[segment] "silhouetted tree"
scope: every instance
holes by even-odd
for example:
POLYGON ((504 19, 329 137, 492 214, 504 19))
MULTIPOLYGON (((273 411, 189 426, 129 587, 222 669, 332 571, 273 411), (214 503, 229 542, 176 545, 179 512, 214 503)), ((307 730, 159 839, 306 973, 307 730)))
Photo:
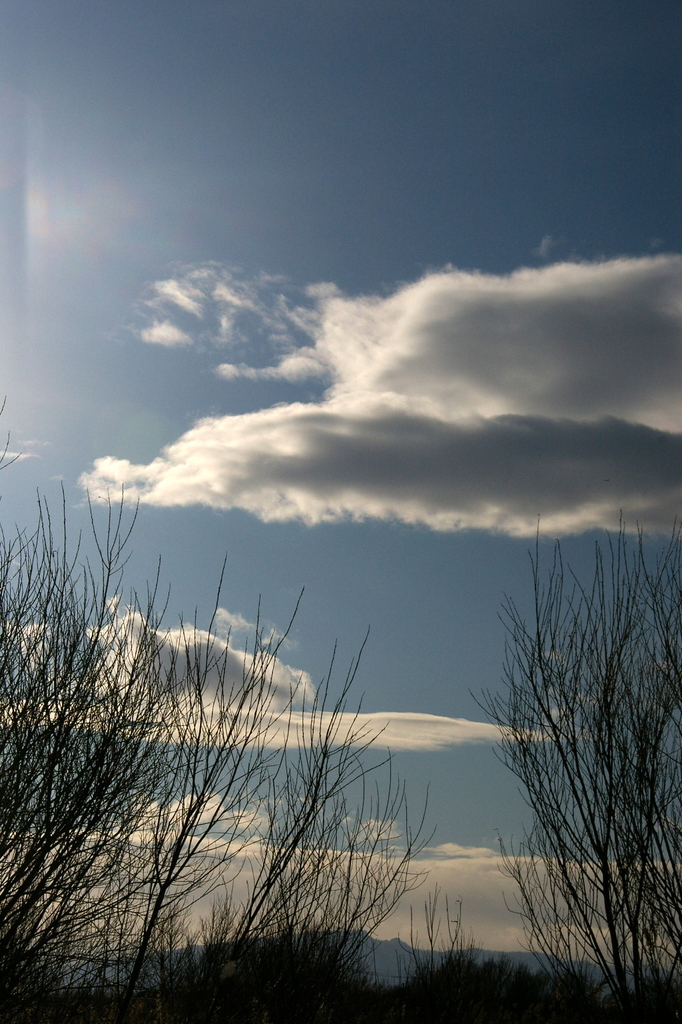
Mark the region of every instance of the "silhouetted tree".
MULTIPOLYGON (((350 794, 364 791, 370 771, 363 759, 372 739, 362 734, 347 704, 356 666, 352 666, 337 700, 330 699, 330 681, 312 698, 297 684, 284 687, 277 673, 282 638, 266 637, 259 627, 237 673, 228 642, 195 625, 161 626, 154 587, 143 603, 133 592, 125 604, 120 592, 130 530, 124 526, 123 511, 110 508, 105 529, 97 536, 95 564, 67 556, 66 524, 57 543, 48 511, 41 503, 37 531, 0 538, 0 1014, 15 1021, 60 993, 98 991, 120 1024, 127 1018, 163 944, 160 938, 198 900, 223 891, 241 870, 250 873, 246 896, 213 918, 213 950, 237 959, 275 935, 290 943, 316 940, 327 965, 350 960, 357 934, 381 921, 415 877, 409 867, 416 843, 406 824, 399 849, 395 823, 404 813, 404 792, 389 779, 384 795, 355 807, 350 794)), ((205 1008, 209 1020, 220 1000, 220 980, 205 1008)), ((73 1003, 52 1001, 61 1012, 73 1003)))
POLYGON ((623 1020, 633 1022, 673 1020, 679 1007, 682 942, 682 541, 678 529, 657 561, 648 557, 643 537, 631 543, 622 529, 605 550, 597 543, 593 578, 583 583, 564 566, 558 544, 546 580, 541 574, 538 550, 533 561, 535 616, 529 626, 512 600, 505 606, 509 637, 505 693, 487 698, 489 711, 500 727, 502 758, 521 781, 532 815, 532 826, 516 849, 504 851, 506 869, 519 886, 519 904, 530 948, 547 954, 559 975, 572 972, 577 982, 596 966, 623 1020))

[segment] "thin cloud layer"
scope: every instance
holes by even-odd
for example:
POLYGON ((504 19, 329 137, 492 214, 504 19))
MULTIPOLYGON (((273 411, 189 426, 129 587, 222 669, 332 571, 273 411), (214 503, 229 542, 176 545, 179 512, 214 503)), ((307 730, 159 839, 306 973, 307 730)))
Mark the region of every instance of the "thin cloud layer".
MULTIPOLYGON (((396 935, 409 944, 411 935, 417 946, 428 947, 423 907, 429 892, 433 893, 436 888, 449 898, 451 914, 455 909, 458 899, 462 899, 462 925, 465 936, 472 936, 476 943, 485 949, 515 951, 523 946, 523 927, 518 915, 510 912, 509 908, 514 906, 515 889, 512 882, 503 875, 500 853, 487 847, 469 847, 451 843, 446 843, 427 848, 413 861, 415 869, 428 872, 424 887, 405 896, 389 919, 381 925, 376 934, 378 938, 389 939, 396 935)), ((444 933, 440 936, 447 942, 446 922, 441 917, 441 923, 444 933)), ((439 910, 444 918, 445 907, 443 897, 439 910)))
POLYGON ((424 525, 437 530, 480 528, 521 536, 534 533, 539 515, 544 529, 561 534, 617 524, 622 511, 629 522, 667 531, 682 505, 682 256, 664 256, 593 263, 565 263, 499 277, 444 269, 385 296, 346 297, 330 284, 310 288, 301 302, 284 295, 271 278, 245 285, 212 265, 155 285, 149 304, 156 320, 191 336, 187 323, 175 325, 173 309, 196 321, 208 318, 221 325, 215 341, 232 345, 256 321, 271 340, 272 363, 255 367, 244 361, 220 362, 215 371, 224 378, 308 380, 321 391, 318 399, 285 403, 241 415, 204 418, 146 466, 104 456, 81 480, 95 498, 123 485, 132 498, 160 506, 204 504, 215 508, 244 508, 266 521, 294 519, 308 523, 368 517, 424 525))
MULTIPOLYGON (((498 727, 489 723, 410 712, 384 712, 364 713, 342 712, 334 720, 337 724, 336 738, 339 742, 357 746, 371 742, 374 748, 387 748, 392 752, 434 752, 465 744, 496 743, 501 739, 498 727)), ((267 742, 274 747, 282 746, 285 737, 305 743, 317 735, 319 729, 326 730, 333 721, 331 712, 319 712, 313 716, 307 711, 296 711, 285 717, 273 716, 272 723, 266 730, 267 742)))
POLYGON ((359 728, 367 730, 368 735, 375 736, 374 745, 384 745, 392 751, 436 751, 463 744, 480 743, 498 743, 500 736, 498 727, 487 723, 458 718, 408 712, 378 712, 355 715, 359 728))

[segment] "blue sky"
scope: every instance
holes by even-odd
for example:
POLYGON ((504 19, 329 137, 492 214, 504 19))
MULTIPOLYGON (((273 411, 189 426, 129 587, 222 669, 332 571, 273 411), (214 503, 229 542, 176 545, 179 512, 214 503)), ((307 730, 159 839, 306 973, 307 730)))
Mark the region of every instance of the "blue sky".
MULTIPOLYGON (((33 521, 37 488, 56 502, 63 483, 73 530, 85 525, 84 486, 95 496, 122 486, 141 501, 129 581, 142 586, 160 558, 174 609, 206 616, 226 554, 225 612, 252 622, 260 596, 266 621, 282 627, 306 587, 286 659, 319 681, 338 638, 340 667, 348 663, 371 628, 357 683, 365 712, 393 715, 396 762, 418 807, 429 782, 433 878, 463 900, 464 920, 488 946, 514 947, 519 927, 501 903, 495 836, 518 834, 525 811, 512 780, 496 762, 477 697, 500 682, 504 637, 498 614, 504 593, 529 602, 529 552, 539 515, 545 548, 558 535, 576 567, 587 567, 594 540, 620 518, 664 534, 682 510, 681 4, 676 0, 652 2, 365 0, 202 0, 196 2, 0 0, 0 313, 5 427, 24 458, 2 473, 3 525, 33 521)), ((404 916, 386 927, 387 936, 405 928, 404 916)))

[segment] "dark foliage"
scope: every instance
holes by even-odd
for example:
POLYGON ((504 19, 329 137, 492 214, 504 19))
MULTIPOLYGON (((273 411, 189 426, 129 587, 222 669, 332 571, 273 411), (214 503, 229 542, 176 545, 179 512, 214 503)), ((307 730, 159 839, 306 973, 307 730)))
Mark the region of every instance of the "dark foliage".
MULTIPOLYGON (((168 962, 156 985, 138 994, 129 1014, 132 1024, 615 1024, 623 1020, 616 1005, 588 982, 578 983, 572 973, 556 982, 543 972, 533 971, 506 958, 486 959, 467 950, 448 955, 437 968, 412 971, 400 985, 389 987, 373 982, 363 973, 361 959, 339 971, 335 936, 301 936, 294 948, 289 938, 255 944, 232 977, 222 977, 215 950, 189 949, 180 952, 173 965, 168 962)), ((55 1000, 31 1021, 72 1024, 108 1024, 114 1010, 100 994, 82 993, 55 1000)))

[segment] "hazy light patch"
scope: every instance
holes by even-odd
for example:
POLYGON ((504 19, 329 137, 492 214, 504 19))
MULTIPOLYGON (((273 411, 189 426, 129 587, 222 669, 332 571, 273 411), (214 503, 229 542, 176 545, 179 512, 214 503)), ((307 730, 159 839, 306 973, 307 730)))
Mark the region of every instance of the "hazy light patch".
POLYGON ((118 180, 109 178, 87 178, 67 181, 44 177, 29 180, 26 195, 27 219, 27 235, 30 255, 33 262, 40 264, 44 258, 52 258, 77 253, 92 259, 97 259, 124 243, 128 229, 140 218, 142 211, 140 199, 131 189, 118 180))
POLYGON ((533 250, 533 254, 544 260, 549 259, 551 253, 558 243, 550 234, 545 234, 541 240, 538 246, 533 250))

